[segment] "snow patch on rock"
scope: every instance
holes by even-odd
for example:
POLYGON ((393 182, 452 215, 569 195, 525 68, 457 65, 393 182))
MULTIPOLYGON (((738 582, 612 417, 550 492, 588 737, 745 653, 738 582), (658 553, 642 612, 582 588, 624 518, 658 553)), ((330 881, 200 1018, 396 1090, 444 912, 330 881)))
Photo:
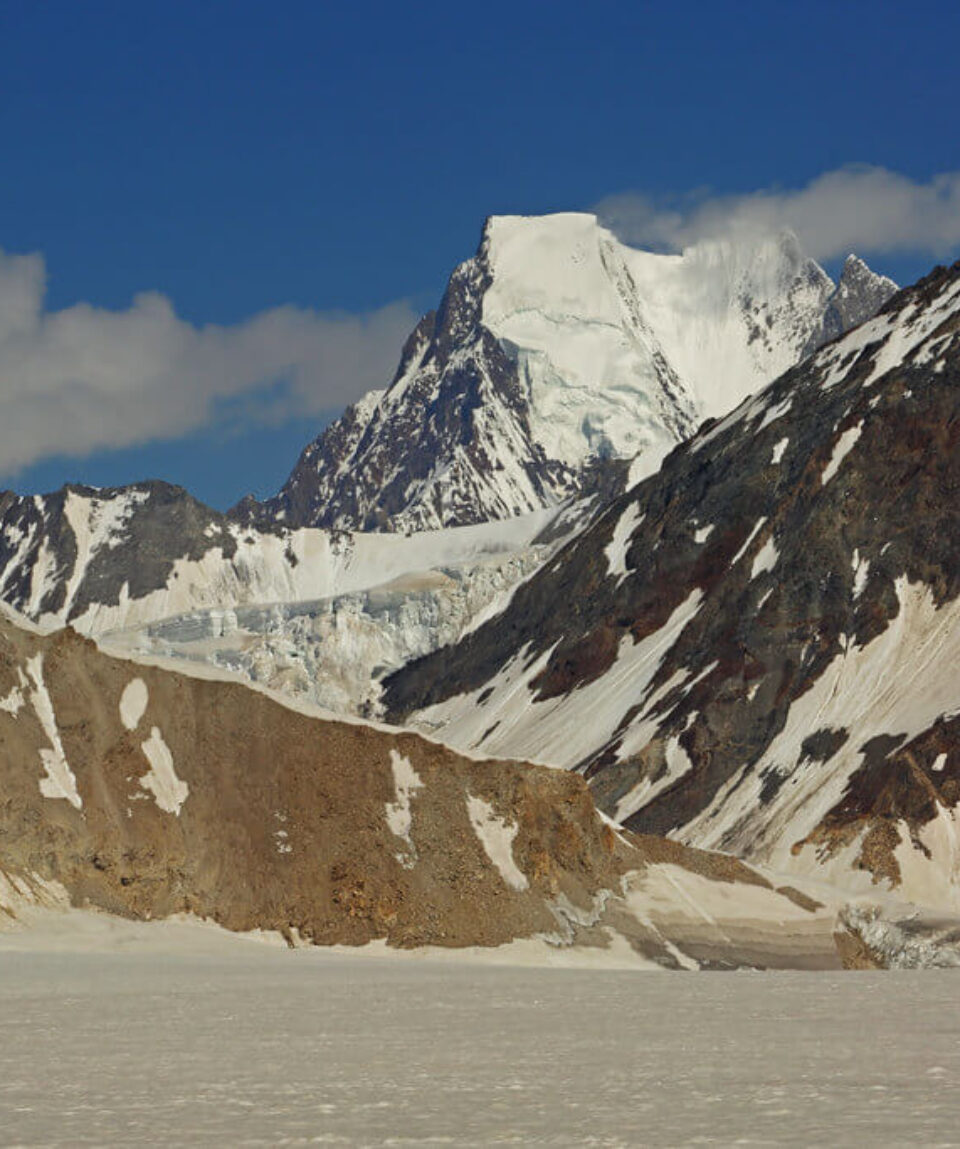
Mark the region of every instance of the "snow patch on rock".
POLYGON ((43 678, 43 655, 38 653, 27 661, 27 672, 34 684, 30 699, 42 728, 52 748, 41 748, 39 754, 47 775, 39 784, 41 792, 45 797, 68 800, 77 810, 83 806, 77 787, 77 780, 68 763, 60 737, 52 701, 43 678))
POLYGON ((141 786, 154 794, 156 804, 161 810, 179 816, 181 808, 189 793, 187 783, 178 778, 175 771, 173 756, 162 736, 160 729, 154 725, 149 739, 142 743, 142 750, 151 766, 151 771, 140 779, 141 786))
POLYGON ((855 549, 853 554, 852 563, 854 577, 853 596, 855 600, 861 596, 866 586, 869 577, 870 561, 866 556, 859 556, 859 549, 855 549))
POLYGON ((18 666, 17 671, 19 679, 19 685, 14 685, 5 697, 0 700, 0 709, 16 717, 25 704, 23 689, 28 685, 22 671, 18 666))
POLYGON ((822 474, 821 481, 824 487, 835 476, 843 460, 852 449, 860 437, 862 430, 862 421, 853 427, 849 428, 841 434, 835 445, 830 459, 822 474))
POLYGON ((517 891, 527 890, 529 883, 527 877, 518 867, 513 857, 513 842, 518 831, 518 826, 509 824, 495 813, 492 806, 482 799, 468 795, 466 804, 470 822, 487 856, 499 872, 508 886, 517 891))
POLYGON ((122 724, 129 731, 134 731, 137 727, 145 712, 148 701, 148 691, 143 679, 138 677, 131 680, 125 687, 120 699, 119 710, 122 724))
POLYGON ((753 559, 750 578, 754 579, 762 573, 771 571, 775 567, 779 557, 779 552, 771 534, 753 559))
POLYGON ((792 407, 793 397, 789 396, 777 404, 767 407, 763 414, 760 424, 756 429, 758 433, 774 422, 788 413, 792 407))
POLYGON ((617 577, 618 584, 630 573, 626 564, 626 557, 631 538, 645 517, 637 504, 631 504, 621 515, 615 527, 611 541, 603 551, 608 564, 608 575, 617 577))
POLYGON ((416 792, 423 788, 424 784, 414 769, 409 759, 394 749, 390 749, 390 758, 396 796, 396 802, 386 804, 386 819, 391 832, 405 843, 406 853, 397 855, 398 861, 406 868, 412 868, 416 860, 416 849, 411 838, 412 818, 411 801, 416 792))
POLYGON ((730 565, 732 567, 743 557, 750 547, 752 543, 767 521, 766 516, 762 516, 756 523, 746 539, 732 559, 730 565))

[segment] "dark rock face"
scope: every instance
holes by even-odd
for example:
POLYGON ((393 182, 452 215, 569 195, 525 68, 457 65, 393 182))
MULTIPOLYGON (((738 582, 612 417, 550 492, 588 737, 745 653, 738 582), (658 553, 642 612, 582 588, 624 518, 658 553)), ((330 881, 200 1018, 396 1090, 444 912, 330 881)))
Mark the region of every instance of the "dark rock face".
POLYGON ((386 682, 386 713, 395 722, 441 704, 452 742, 485 687, 484 718, 491 733, 470 744, 489 753, 511 753, 495 680, 553 707, 538 708, 546 747, 552 723, 596 723, 602 684, 624 690, 612 671, 635 645, 658 632, 685 601, 697 607, 622 707, 620 720, 577 759, 557 761, 587 774, 599 805, 637 829, 754 854, 808 840, 830 852, 882 823, 885 847, 865 850, 863 866, 879 877, 893 874, 890 858, 906 824, 918 829, 956 801, 954 725, 944 718, 926 724, 919 739, 871 742, 871 737, 904 735, 874 714, 853 721, 896 671, 897 657, 917 659, 895 699, 916 720, 946 666, 932 659, 918 623, 950 632, 949 610, 960 592, 960 270, 938 270, 895 298, 867 326, 828 346, 668 456, 659 473, 619 499, 516 593, 506 611, 460 642, 404 668, 386 682), (848 782, 826 818, 817 813, 820 790, 840 769, 848 782), (609 552, 621 523, 636 523, 623 544, 624 576, 612 572, 609 552), (623 750, 642 721, 651 724, 644 746, 623 750), (887 642, 891 644, 891 670, 875 669, 887 642), (801 724, 799 716, 822 695, 825 702, 801 724), (930 771, 940 753, 948 754, 939 778, 930 771))
POLYGON ((183 488, 152 480, 123 488, 101 489, 72 485, 50 495, 24 497, 8 492, 0 493, 0 598, 21 612, 33 617, 57 613, 65 622, 78 617, 92 604, 116 604, 123 593, 134 600, 166 585, 177 558, 196 560, 215 547, 229 560, 238 546, 229 519, 192 498, 183 488))

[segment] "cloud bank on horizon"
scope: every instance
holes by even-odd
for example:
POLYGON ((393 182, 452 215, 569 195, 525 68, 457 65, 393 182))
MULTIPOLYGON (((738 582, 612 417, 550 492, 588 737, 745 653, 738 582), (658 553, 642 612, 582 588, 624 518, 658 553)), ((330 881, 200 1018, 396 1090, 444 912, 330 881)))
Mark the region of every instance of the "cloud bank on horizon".
POLYGON ((729 238, 741 241, 789 229, 796 233, 807 255, 817 260, 827 260, 854 252, 862 256, 901 253, 923 254, 936 258, 948 256, 960 246, 960 172, 945 172, 924 183, 885 168, 867 165, 849 165, 821 175, 801 189, 768 189, 740 195, 711 196, 698 193, 677 204, 661 204, 641 194, 629 193, 608 197, 596 206, 597 215, 623 240, 636 246, 677 251, 703 240, 729 238))
MULTIPOLYGON (((242 429, 340 409, 390 380, 404 341, 419 316, 402 301, 362 315, 325 313, 292 306, 276 306, 235 325, 198 327, 178 317, 170 300, 158 293, 140 293, 126 310, 108 310, 82 303, 56 312, 45 309, 46 266, 41 254, 12 255, 0 252, 0 475, 11 476, 31 464, 58 455, 76 457, 184 436, 222 423, 225 414, 242 429)), ((595 210, 627 243, 675 251, 703 239, 725 237, 739 240, 791 228, 809 255, 820 261, 847 254, 922 253, 938 259, 960 248, 960 172, 947 172, 923 183, 880 167, 850 166, 823 174, 799 190, 764 190, 738 196, 692 196, 678 206, 662 206, 637 193, 606 198, 595 210)))
POLYGON ((105 450, 176 438, 228 418, 240 425, 270 424, 298 415, 307 417, 345 406, 373 387, 382 387, 395 368, 402 344, 418 316, 402 301, 362 315, 319 312, 292 306, 276 306, 235 325, 197 327, 177 316, 171 301, 160 293, 140 293, 126 310, 108 310, 82 303, 56 312, 44 309, 46 266, 41 254, 12 255, 0 252, 0 472, 8 476, 39 460, 57 455, 81 457, 105 450))

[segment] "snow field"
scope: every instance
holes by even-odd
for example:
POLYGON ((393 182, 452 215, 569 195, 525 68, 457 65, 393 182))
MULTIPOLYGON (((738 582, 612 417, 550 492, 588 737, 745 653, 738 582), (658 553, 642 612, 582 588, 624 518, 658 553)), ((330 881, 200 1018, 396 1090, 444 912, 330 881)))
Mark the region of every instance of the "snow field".
MULTIPOLYGON (((900 578, 895 585, 901 610, 884 631, 864 647, 849 645, 791 707, 784 727, 756 765, 733 776, 698 817, 686 825, 678 836, 703 848, 731 851, 786 873, 818 875, 854 889, 875 890, 870 873, 854 868, 859 842, 828 860, 810 845, 794 855, 791 846, 808 835, 839 800, 851 775, 862 763, 861 747, 879 734, 902 735, 907 741, 930 727, 939 717, 956 713, 960 704, 952 668, 960 657, 960 601, 937 608, 929 589, 900 578), (829 762, 829 770, 804 758, 801 744, 811 733, 826 728, 847 730, 849 738, 829 762), (775 796, 762 804, 759 799, 765 772, 777 772, 784 780, 775 796)), ((922 903, 960 910, 960 892, 954 876, 960 874, 960 853, 954 833, 954 811, 943 810, 938 820, 921 830, 921 839, 930 841, 931 857, 913 848, 909 831, 903 826, 897 855, 903 875, 902 897, 922 903)))
MULTIPOLYGON (((662 627, 636 644, 629 634, 622 639, 615 664, 601 678, 578 688, 572 699, 563 696, 542 701, 534 699, 529 684, 548 664, 551 651, 546 651, 530 663, 527 650, 520 650, 486 686, 418 712, 412 723, 458 749, 481 749, 484 753, 533 761, 571 769, 611 739, 627 711, 644 697, 665 656, 699 608, 703 592, 697 589, 677 608, 662 627), (493 691, 481 705, 478 697, 487 690, 493 691)), ((646 709, 654 704, 652 699, 646 701, 646 709)))

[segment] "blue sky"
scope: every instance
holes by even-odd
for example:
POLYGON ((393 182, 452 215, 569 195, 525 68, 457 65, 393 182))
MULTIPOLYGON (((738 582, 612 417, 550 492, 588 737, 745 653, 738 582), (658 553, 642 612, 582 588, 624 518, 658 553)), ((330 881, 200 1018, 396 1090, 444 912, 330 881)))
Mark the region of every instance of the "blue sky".
MULTIPOLYGON (((0 4, 0 132, 4 169, 0 185, 0 249, 43 259, 0 264, 0 312, 35 302, 45 275, 45 313, 73 309, 54 328, 27 384, 13 377, 20 359, 0 355, 0 463, 0 481, 21 490, 50 489, 71 478, 103 484, 164 477, 223 507, 249 490, 268 495, 282 482, 301 448, 358 389, 386 382, 407 320, 435 303, 453 264, 472 253, 486 214, 584 209, 622 193, 641 194, 660 207, 776 189, 795 190, 850 164, 873 164, 918 187, 960 168, 955 69, 960 13, 947 3, 593 3, 444 5, 168 2, 0 4), (105 391, 68 377, 73 361, 97 354, 112 339, 120 344, 103 369, 105 391), (271 377, 289 344, 297 373, 290 386, 271 377)), ((864 253, 873 265, 905 281, 957 251, 950 219, 931 237, 920 227, 914 251, 909 226, 896 249, 864 253)))

